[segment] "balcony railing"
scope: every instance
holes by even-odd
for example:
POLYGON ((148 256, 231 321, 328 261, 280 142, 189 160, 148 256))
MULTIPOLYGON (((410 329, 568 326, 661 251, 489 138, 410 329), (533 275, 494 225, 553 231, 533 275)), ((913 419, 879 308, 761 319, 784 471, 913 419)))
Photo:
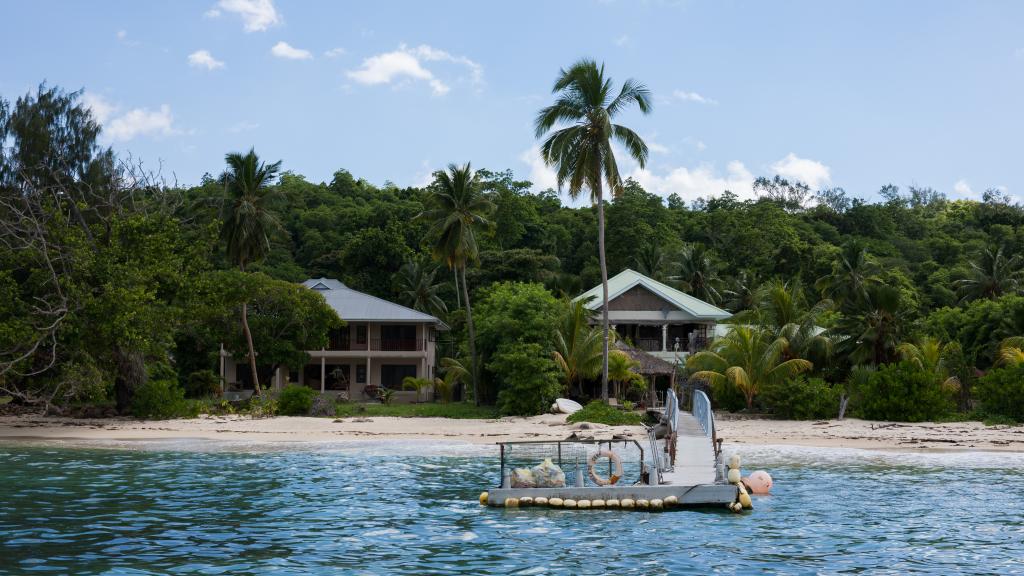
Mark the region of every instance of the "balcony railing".
POLYGON ((327 350, 334 351, 423 351, 426 347, 426 341, 422 339, 371 338, 368 342, 358 342, 349 338, 331 337, 327 350))
POLYGON ((645 339, 637 339, 635 343, 637 348, 644 351, 653 352, 662 350, 662 342, 661 338, 647 338, 645 339))

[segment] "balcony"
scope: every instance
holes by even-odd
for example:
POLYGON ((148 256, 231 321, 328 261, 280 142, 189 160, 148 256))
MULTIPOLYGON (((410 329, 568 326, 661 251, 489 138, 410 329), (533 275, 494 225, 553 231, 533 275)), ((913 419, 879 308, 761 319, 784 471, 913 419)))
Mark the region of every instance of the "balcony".
POLYGON ((334 351, 370 351, 397 352, 401 351, 420 352, 426 350, 426 341, 422 339, 371 338, 367 341, 360 342, 347 338, 331 336, 327 350, 334 351))

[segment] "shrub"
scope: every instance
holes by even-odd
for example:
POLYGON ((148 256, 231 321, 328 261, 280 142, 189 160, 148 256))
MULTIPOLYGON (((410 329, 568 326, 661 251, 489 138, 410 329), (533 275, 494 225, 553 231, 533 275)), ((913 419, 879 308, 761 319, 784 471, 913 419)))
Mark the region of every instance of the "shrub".
POLYGON ((132 414, 139 418, 154 419, 164 419, 184 417, 195 417, 198 413, 199 405, 186 400, 184 392, 177 384, 176 380, 166 379, 150 380, 137 388, 134 393, 131 404, 132 414))
POLYGON ((1010 419, 1020 422, 1024 421, 1024 364, 1016 366, 996 369, 990 371, 984 376, 979 379, 974 391, 982 410, 988 420, 997 421, 1004 421, 1010 419))
POLYGON ((272 417, 278 414, 279 407, 278 400, 267 396, 261 397, 253 397, 249 399, 246 410, 251 417, 256 418, 272 417))
POLYGON ((642 420, 641 416, 637 413, 624 411, 605 404, 602 400, 594 400, 589 403, 582 409, 568 416, 567 421, 571 423, 584 422, 597 423, 609 425, 639 425, 642 420))
POLYGON ((207 369, 195 371, 189 374, 186 383, 185 392, 187 397, 194 398, 199 398, 217 395, 220 391, 220 378, 212 371, 207 369))
POLYGON ((831 386, 821 378, 799 377, 767 386, 762 393, 761 399, 765 406, 779 418, 798 420, 833 418, 837 416, 838 412, 840 389, 831 386))
POLYGON ((303 385, 289 384, 283 388, 277 400, 278 413, 287 416, 304 416, 309 414, 313 404, 313 399, 316 394, 312 388, 303 385))
POLYGON ((920 370, 912 363, 905 361, 897 364, 884 365, 871 375, 859 394, 862 415, 867 419, 905 421, 914 422, 939 419, 951 412, 954 406, 951 395, 930 373, 920 370))
POLYGON ((499 379, 501 386, 498 397, 498 407, 501 413, 507 415, 533 415, 543 413, 558 396, 561 389, 558 370, 547 349, 536 343, 513 342, 501 346, 487 367, 499 379))
POLYGON ((334 416, 336 412, 336 402, 334 397, 329 394, 323 393, 316 396, 311 405, 309 412, 310 416, 334 416))

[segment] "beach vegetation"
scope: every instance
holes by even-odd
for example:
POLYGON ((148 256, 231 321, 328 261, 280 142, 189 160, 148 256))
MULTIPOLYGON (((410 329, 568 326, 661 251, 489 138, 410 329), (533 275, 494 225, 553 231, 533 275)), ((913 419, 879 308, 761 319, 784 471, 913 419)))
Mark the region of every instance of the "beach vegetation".
POLYGON ((1015 364, 991 370, 979 379, 975 390, 978 400, 980 409, 987 419, 1001 418, 1018 422, 1024 422, 1024 364, 1015 364))
POLYGON ((306 416, 310 413, 316 393, 313 389, 307 386, 295 384, 288 384, 279 393, 277 399, 277 413, 286 416, 306 416))
POLYGON ((588 403, 580 410, 571 414, 567 418, 567 422, 574 423, 589 422, 614 426, 625 425, 639 425, 643 420, 642 416, 636 412, 624 410, 607 404, 599 400, 595 400, 588 403))

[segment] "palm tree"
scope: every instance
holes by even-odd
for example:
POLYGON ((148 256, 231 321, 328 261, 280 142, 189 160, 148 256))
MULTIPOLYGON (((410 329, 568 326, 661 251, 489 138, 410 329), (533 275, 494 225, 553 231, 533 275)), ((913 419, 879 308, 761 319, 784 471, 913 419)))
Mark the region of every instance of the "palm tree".
POLYGON ((465 305, 469 352, 471 357, 471 377, 475 404, 481 403, 478 377, 478 362, 475 343, 475 333, 466 275, 466 266, 478 258, 479 250, 476 238, 476 229, 491 225, 486 216, 494 210, 494 205, 483 194, 478 176, 472 171, 470 162, 460 167, 450 163, 446 171, 436 171, 434 184, 430 188, 430 207, 416 216, 432 222, 430 232, 434 240, 432 255, 458 273, 465 305))
POLYGON ((602 280, 602 328, 603 332, 602 399, 608 402, 608 361, 609 339, 608 303, 608 277, 605 251, 604 184, 613 195, 621 194, 623 187, 612 145, 613 139, 620 143, 641 168, 647 164, 648 148, 639 135, 624 126, 611 122, 618 115, 634 103, 644 115, 652 110, 651 93, 645 86, 631 79, 626 80, 619 91, 615 93, 612 78, 605 78, 604 67, 589 59, 581 59, 568 68, 561 70, 552 91, 557 97, 555 103, 539 111, 535 121, 535 131, 538 138, 545 137, 540 151, 546 164, 555 168, 558 188, 568 185, 569 196, 575 200, 586 189, 597 208, 599 261, 602 280))
POLYGON ((869 286, 879 282, 877 276, 880 270, 877 264, 864 247, 856 242, 851 242, 843 247, 841 252, 833 263, 831 272, 816 281, 815 286, 821 293, 823 298, 828 298, 841 305, 850 300, 855 300, 863 297, 869 286))
POLYGON ((785 358, 805 358, 824 363, 832 353, 832 340, 820 326, 824 315, 832 309, 832 301, 825 299, 812 306, 807 305, 802 283, 797 279, 790 282, 775 279, 763 285, 756 291, 754 310, 735 315, 738 321, 751 320, 756 324, 770 331, 777 337, 784 337, 788 343, 784 354, 785 358))
POLYGON ((957 376, 953 375, 956 359, 961 352, 959 344, 951 342, 944 345, 940 340, 928 337, 923 337, 916 343, 904 342, 897 347, 897 351, 902 359, 911 363, 919 370, 930 375, 935 383, 950 391, 959 389, 960 382, 957 376))
POLYGON ((641 247, 634 259, 636 265, 639 272, 647 276, 656 280, 663 280, 663 272, 666 263, 664 253, 660 245, 652 242, 641 247))
POLYGON ((581 380, 596 377, 602 370, 602 332, 592 327, 589 322, 592 313, 586 306, 586 301, 580 300, 573 302, 569 302, 560 324, 555 333, 555 349, 553 357, 562 374, 566 389, 572 393, 581 393, 577 387, 581 380))
POLYGON ((760 279, 756 271, 742 270, 732 283, 732 287, 723 291, 723 296, 726 298, 724 306, 730 311, 737 313, 754 308, 758 300, 758 290, 760 287, 760 279))
MULTIPOLYGON (((229 153, 225 158, 228 168, 222 176, 226 195, 221 214, 222 224, 221 237, 225 244, 228 258, 244 272, 247 266, 261 261, 270 252, 270 235, 284 229, 272 211, 272 205, 278 196, 277 190, 271 186, 281 166, 281 161, 269 164, 260 161, 252 148, 247 154, 229 153)), ((248 347, 250 368, 256 396, 261 394, 253 340, 249 325, 247 312, 248 302, 242 302, 241 307, 241 319, 244 336, 248 347)))
POLYGON ((680 251, 678 263, 674 264, 679 274, 669 277, 678 283, 684 292, 713 304, 719 303, 722 299, 720 289, 722 281, 715 263, 710 252, 702 244, 688 244, 680 251))
POLYGON ((441 359, 440 364, 443 378, 435 378, 434 383, 442 400, 446 402, 450 400, 454 389, 465 382, 470 376, 470 372, 459 359, 455 358, 446 357, 441 359))
POLYGON ((868 364, 875 366, 888 362, 893 358, 895 348, 901 340, 907 312, 902 305, 900 290, 888 285, 871 283, 867 285, 864 293, 858 300, 848 300, 842 309, 843 315, 833 330, 836 337, 839 353, 850 360, 850 364, 868 364))
POLYGON ((1016 366, 1024 364, 1024 337, 1011 337, 1003 340, 1000 345, 997 357, 996 365, 1007 366, 1016 366))
POLYGON ((754 396, 764 387, 795 376, 812 368, 813 364, 808 360, 796 358, 783 361, 783 355, 788 343, 784 337, 775 337, 766 330, 738 325, 732 327, 726 336, 716 340, 710 349, 696 353, 687 359, 687 367, 695 371, 691 377, 707 380, 714 386, 732 385, 744 394, 748 411, 752 408, 754 396))
POLYGON ((993 299, 1003 295, 1015 293, 1020 289, 1024 275, 1024 260, 1019 253, 1007 258, 1001 247, 994 251, 987 249, 982 250, 977 260, 970 263, 970 276, 954 282, 961 303, 984 298, 993 299))
POLYGON ((433 314, 440 317, 447 313, 447 308, 439 293, 444 284, 443 282, 435 282, 438 267, 418 259, 410 259, 405 262, 398 271, 397 279, 402 299, 415 310, 433 314))
POLYGON ((610 353, 609 360, 609 380, 615 384, 615 396, 619 398, 620 392, 619 388, 621 383, 631 379, 634 375, 633 368, 639 366, 640 362, 634 360, 626 353, 620 350, 615 350, 610 353))

